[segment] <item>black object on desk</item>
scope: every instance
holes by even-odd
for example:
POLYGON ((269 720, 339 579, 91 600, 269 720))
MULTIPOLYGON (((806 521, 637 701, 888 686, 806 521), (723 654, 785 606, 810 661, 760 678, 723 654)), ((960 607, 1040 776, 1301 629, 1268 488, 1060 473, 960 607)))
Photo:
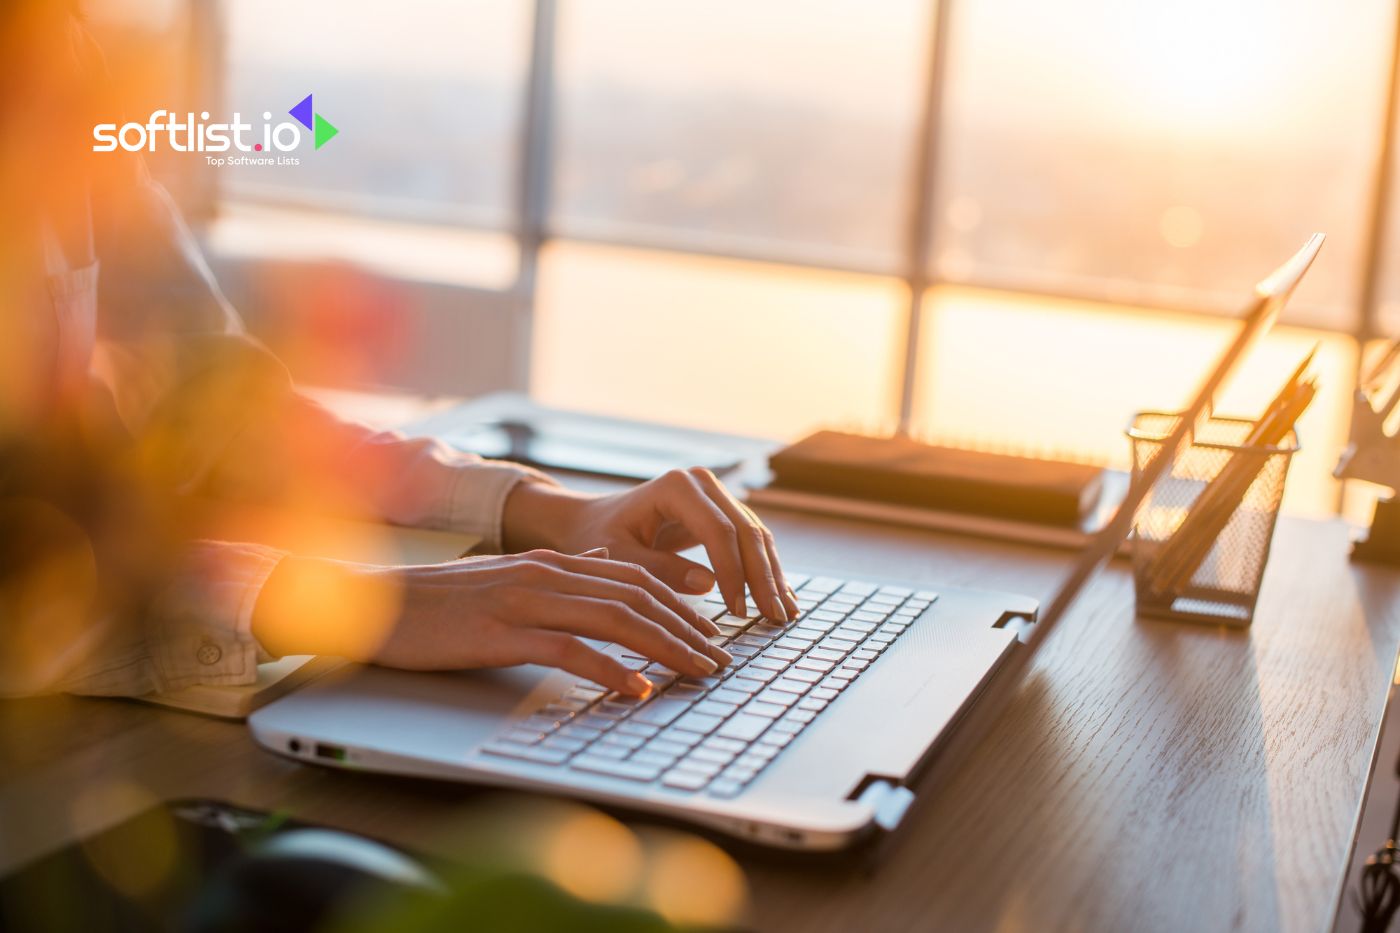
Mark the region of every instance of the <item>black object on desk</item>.
POLYGON ((1102 491, 1103 469, 1087 465, 937 446, 902 437, 873 437, 830 431, 820 431, 770 456, 775 488, 1077 528, 1094 510, 1102 491))
POLYGON ((488 458, 509 460, 532 466, 629 479, 648 480, 674 469, 701 466, 720 474, 734 469, 740 462, 732 453, 704 445, 672 441, 649 434, 643 424, 629 430, 615 426, 605 430, 581 425, 571 426, 545 421, 534 422, 514 418, 463 427, 443 436, 443 440, 459 449, 488 458))

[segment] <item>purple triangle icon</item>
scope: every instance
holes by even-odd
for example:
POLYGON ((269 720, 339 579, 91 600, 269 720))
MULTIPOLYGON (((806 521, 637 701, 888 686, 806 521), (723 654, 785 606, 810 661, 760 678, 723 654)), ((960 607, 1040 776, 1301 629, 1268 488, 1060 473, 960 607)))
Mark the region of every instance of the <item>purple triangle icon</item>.
POLYGON ((288 112, 304 126, 309 130, 313 130, 313 95, 309 94, 288 112))

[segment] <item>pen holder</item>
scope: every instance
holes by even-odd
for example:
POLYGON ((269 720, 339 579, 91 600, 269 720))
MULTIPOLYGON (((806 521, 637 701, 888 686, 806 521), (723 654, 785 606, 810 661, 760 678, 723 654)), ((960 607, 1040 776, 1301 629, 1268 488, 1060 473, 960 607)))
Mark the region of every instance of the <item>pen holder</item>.
MULTIPOLYGON (((1251 623, 1292 456, 1299 448, 1296 432, 1291 431, 1279 446, 1244 446, 1255 423, 1249 420, 1213 417, 1202 421, 1140 507, 1134 523, 1132 553, 1138 613, 1152 617, 1245 627, 1251 623)), ((1134 483, 1159 452, 1181 418, 1173 413, 1145 412, 1137 414, 1127 432, 1132 444, 1134 483)))

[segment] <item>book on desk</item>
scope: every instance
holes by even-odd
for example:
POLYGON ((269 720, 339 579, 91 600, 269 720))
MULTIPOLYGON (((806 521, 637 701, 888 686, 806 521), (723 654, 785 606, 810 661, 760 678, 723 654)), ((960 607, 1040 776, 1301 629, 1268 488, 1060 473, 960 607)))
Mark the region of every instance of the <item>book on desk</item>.
POLYGON ((748 503, 1069 549, 1081 548, 1114 514, 1128 487, 1127 474, 1078 463, 938 446, 907 438, 872 437, 822 430, 770 456, 770 481, 747 490, 748 503))

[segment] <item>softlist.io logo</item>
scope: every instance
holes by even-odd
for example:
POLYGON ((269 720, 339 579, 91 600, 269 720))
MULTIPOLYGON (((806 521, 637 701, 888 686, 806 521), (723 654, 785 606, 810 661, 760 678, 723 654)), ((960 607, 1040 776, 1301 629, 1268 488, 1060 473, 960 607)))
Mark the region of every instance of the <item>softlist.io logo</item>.
POLYGON ((145 123, 99 123, 93 129, 93 152, 111 152, 119 148, 128 152, 155 152, 161 143, 173 151, 208 153, 269 153, 264 156, 205 156, 209 164, 219 166, 227 164, 298 164, 300 159, 285 154, 296 151, 302 142, 302 127, 311 132, 316 151, 340 131, 314 109, 313 95, 309 94, 287 112, 296 122, 284 121, 273 124, 271 112, 264 112, 260 135, 237 111, 230 122, 210 122, 210 112, 202 112, 198 118, 191 112, 181 115, 165 110, 154 110, 145 123))

